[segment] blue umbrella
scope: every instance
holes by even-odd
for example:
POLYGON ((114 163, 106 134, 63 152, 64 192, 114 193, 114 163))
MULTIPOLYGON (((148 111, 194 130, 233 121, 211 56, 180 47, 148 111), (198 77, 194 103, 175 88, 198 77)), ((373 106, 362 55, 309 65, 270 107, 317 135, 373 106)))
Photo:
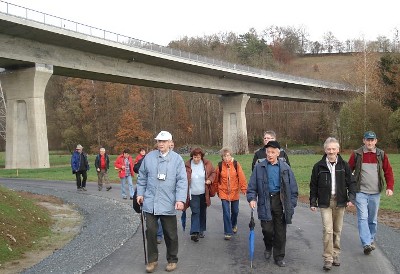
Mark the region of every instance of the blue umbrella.
POLYGON ((186 211, 187 210, 183 211, 181 216, 181 220, 183 231, 185 231, 186 225, 186 211))
POLYGON ((249 225, 250 230, 249 239, 249 253, 250 265, 251 269, 253 267, 254 249, 254 243, 255 237, 254 230, 255 224, 253 215, 254 209, 252 209, 251 213, 251 217, 249 225))

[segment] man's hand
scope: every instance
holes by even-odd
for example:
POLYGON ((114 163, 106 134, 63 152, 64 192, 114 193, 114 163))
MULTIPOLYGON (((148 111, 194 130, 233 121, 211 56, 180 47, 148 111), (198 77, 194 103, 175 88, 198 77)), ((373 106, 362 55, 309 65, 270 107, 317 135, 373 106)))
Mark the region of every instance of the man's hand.
POLYGON ((184 203, 180 201, 177 201, 175 205, 175 209, 177 210, 181 210, 181 212, 184 208, 184 203))
POLYGON ((393 191, 389 189, 387 189, 386 192, 386 196, 392 196, 393 195, 393 191))
POLYGON ((350 201, 348 202, 347 203, 347 207, 352 207, 353 205, 354 204, 350 201))
POLYGON ((211 179, 210 181, 209 179, 205 181, 205 184, 210 185, 211 183, 211 179))
POLYGON ((257 202, 255 201, 251 201, 249 204, 249 205, 252 209, 256 208, 257 204, 257 202))
POLYGON ((142 205, 143 201, 143 196, 137 196, 137 203, 140 205, 142 205))
POLYGON ((310 210, 314 212, 318 209, 315 207, 310 207, 310 210))
POLYGON ((97 168, 97 171, 100 172, 100 168, 97 168))

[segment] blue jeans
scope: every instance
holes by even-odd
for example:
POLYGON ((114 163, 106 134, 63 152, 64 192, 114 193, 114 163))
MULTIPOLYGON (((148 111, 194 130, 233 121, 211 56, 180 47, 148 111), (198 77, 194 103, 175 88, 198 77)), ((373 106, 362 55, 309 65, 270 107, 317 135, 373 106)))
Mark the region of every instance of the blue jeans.
POLYGON ((121 186, 121 191, 122 197, 127 197, 126 191, 125 187, 127 181, 129 188, 130 197, 133 197, 134 195, 134 191, 132 181, 132 176, 126 176, 128 177, 120 178, 121 186))
POLYGON ((380 201, 380 193, 376 194, 369 194, 358 192, 356 195, 356 200, 357 214, 359 235, 361 242, 362 246, 370 245, 374 241, 377 230, 377 220, 380 201))
POLYGON ((222 200, 221 199, 222 205, 223 214, 224 230, 224 234, 227 235, 232 235, 234 231, 231 229, 237 225, 237 219, 239 211, 239 200, 234 201, 222 200))
POLYGON ((201 194, 199 195, 191 195, 190 206, 192 212, 191 219, 191 225, 190 234, 198 233, 206 231, 206 213, 207 207, 205 199, 205 194, 201 194))

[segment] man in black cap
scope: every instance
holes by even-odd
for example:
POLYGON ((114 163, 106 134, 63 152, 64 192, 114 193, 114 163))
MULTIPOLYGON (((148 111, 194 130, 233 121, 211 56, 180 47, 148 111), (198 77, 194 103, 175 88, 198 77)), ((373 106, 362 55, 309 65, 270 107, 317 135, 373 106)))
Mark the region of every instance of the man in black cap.
POLYGON ((266 161, 261 162, 255 166, 250 179, 247 190, 247 199, 252 209, 257 207, 258 217, 261 222, 262 231, 264 238, 265 250, 264 255, 267 260, 273 255, 276 264, 281 267, 287 266, 284 260, 285 255, 286 235, 286 225, 292 223, 292 217, 297 204, 298 188, 294 175, 290 167, 286 162, 279 158, 280 150, 280 144, 276 141, 269 141, 266 145, 266 161))

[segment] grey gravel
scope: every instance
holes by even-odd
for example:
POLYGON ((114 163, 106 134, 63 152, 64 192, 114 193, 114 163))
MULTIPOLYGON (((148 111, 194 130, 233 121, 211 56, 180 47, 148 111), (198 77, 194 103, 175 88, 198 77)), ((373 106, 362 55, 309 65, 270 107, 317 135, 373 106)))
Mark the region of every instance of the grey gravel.
MULTIPOLYGON (((44 195, 52 195, 60 198, 67 203, 77 207, 84 218, 79 234, 71 241, 61 249, 56 251, 51 255, 32 267, 22 273, 82 273, 89 269, 119 248, 129 239, 134 235, 140 223, 139 215, 135 213, 129 204, 118 200, 118 195, 114 194, 117 198, 112 198, 102 197, 101 194, 106 194, 110 195, 110 193, 89 191, 85 192, 81 191, 77 191, 72 182, 40 182, 35 180, 35 186, 33 187, 28 180, 19 180, 1 179, 0 184, 16 190, 21 190, 44 195), (53 187, 57 183, 57 188, 53 187)), ((114 190, 116 192, 120 192, 119 188, 114 190)))

